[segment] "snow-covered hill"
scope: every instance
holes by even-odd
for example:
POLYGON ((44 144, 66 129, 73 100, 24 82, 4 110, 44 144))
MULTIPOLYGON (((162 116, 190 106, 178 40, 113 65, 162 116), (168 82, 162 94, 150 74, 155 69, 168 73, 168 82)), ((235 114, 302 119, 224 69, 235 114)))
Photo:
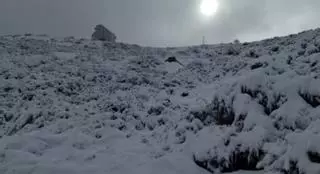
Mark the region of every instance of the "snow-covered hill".
POLYGON ((211 45, 175 48, 149 48, 119 43, 108 43, 72 38, 56 39, 45 36, 28 35, 22 36, 0 36, 0 173, 7 174, 126 174, 203 174, 224 172, 286 174, 318 174, 320 170, 320 28, 285 37, 279 37, 252 43, 211 45))

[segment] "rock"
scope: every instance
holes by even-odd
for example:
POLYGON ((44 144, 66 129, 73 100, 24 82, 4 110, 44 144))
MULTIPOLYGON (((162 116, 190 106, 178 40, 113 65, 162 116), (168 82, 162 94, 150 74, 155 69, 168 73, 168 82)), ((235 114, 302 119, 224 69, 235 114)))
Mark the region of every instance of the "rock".
POLYGON ((184 92, 180 95, 183 97, 185 97, 189 96, 189 93, 188 92, 184 92))
POLYGON ((256 63, 251 66, 251 70, 257 69, 260 68, 264 66, 264 64, 260 62, 258 62, 256 63))
POLYGON ((179 61, 175 58, 177 57, 172 56, 170 57, 169 57, 164 61, 167 62, 172 63, 173 62, 177 62, 179 61))
POLYGON ((174 62, 179 64, 183 66, 183 64, 179 61, 178 61, 176 57, 172 56, 170 57, 168 57, 165 61, 165 62, 174 63, 174 62))
POLYGON ((115 42, 116 40, 116 35, 109 30, 105 27, 102 25, 100 24, 95 27, 95 31, 92 35, 92 40, 98 40, 102 41, 115 42))

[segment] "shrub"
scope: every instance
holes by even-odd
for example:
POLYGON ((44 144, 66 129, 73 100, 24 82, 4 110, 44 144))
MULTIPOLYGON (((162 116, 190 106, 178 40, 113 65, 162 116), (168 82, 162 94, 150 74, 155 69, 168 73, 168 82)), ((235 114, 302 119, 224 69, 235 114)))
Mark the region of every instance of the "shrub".
POLYGON ((312 44, 313 45, 309 45, 306 49, 307 54, 310 55, 314 54, 319 52, 319 48, 312 44))
POLYGON ((233 44, 240 44, 240 41, 237 39, 236 38, 233 42, 233 44))
POLYGON ((319 106, 320 106, 320 94, 316 95, 318 94, 312 94, 306 91, 303 91, 301 90, 300 89, 299 94, 304 100, 306 102, 310 105, 315 108, 319 106))
MULTIPOLYGON (((212 149, 208 150, 205 154, 202 153, 198 154, 194 154, 193 159, 196 164, 200 167, 212 173, 218 172, 227 173, 233 172, 241 170, 255 171, 259 170, 263 170, 263 168, 258 167, 258 163, 264 158, 265 152, 260 148, 263 146, 257 147, 250 147, 250 141, 247 145, 246 142, 237 142, 237 140, 230 138, 238 136, 235 134, 231 134, 226 137, 222 135, 218 135, 215 140, 216 144, 214 145, 212 149)), ((259 137, 251 137, 253 138, 257 138, 262 141, 264 140, 259 137)), ((241 139, 243 138, 237 137, 241 139)))
POLYGON ((299 50, 297 53, 298 56, 303 56, 305 54, 306 50, 304 48, 303 50, 299 50))
POLYGON ((269 115, 274 111, 276 110, 287 100, 285 96, 281 94, 277 93, 273 93, 272 95, 269 95, 265 92, 260 89, 250 89, 245 86, 243 86, 241 87, 241 91, 243 94, 247 94, 253 98, 258 100, 258 103, 264 107, 264 112, 268 115, 269 115))
POLYGON ((229 49, 228 47, 225 54, 230 55, 236 56, 240 54, 240 50, 236 49, 234 46, 230 46, 229 49))
POLYGON ((289 55, 287 60, 287 64, 290 65, 292 64, 293 57, 289 55))
POLYGON ((158 107, 152 107, 148 110, 148 114, 151 115, 157 115, 155 116, 161 115, 164 110, 164 107, 160 106, 156 106, 158 107))
POLYGON ((286 174, 305 174, 305 172, 301 171, 297 165, 297 161, 295 161, 291 160, 289 163, 289 169, 281 169, 281 173, 286 174))
POLYGON ((247 58, 248 57, 255 58, 261 57, 256 53, 256 50, 252 49, 246 53, 247 58))
POLYGON ((217 97, 215 97, 211 104, 208 105, 204 110, 196 111, 191 112, 191 115, 200 120, 206 126, 211 124, 214 123, 218 125, 229 125, 233 124, 235 117, 235 115, 232 106, 227 104, 224 99, 220 99, 217 97))
POLYGON ((280 48, 278 47, 280 46, 273 46, 271 49, 271 51, 276 52, 278 52, 280 48))

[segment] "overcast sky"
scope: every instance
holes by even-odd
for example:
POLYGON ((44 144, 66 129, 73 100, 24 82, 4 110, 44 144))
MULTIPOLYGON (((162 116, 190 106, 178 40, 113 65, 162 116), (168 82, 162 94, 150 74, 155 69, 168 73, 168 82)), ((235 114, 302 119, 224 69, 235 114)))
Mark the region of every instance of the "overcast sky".
POLYGON ((201 0, 0 0, 0 35, 7 34, 21 34, 25 33, 46 34, 53 36, 65 36, 90 37, 94 26, 101 23, 115 33, 122 42, 134 43, 143 45, 158 46, 176 46, 200 44, 202 40, 202 36, 205 36, 207 43, 215 43, 226 42, 238 39, 241 41, 251 41, 273 36, 284 35, 301 31, 305 29, 320 27, 320 0, 220 0, 220 6, 217 13, 214 17, 208 18, 199 13, 199 4, 201 0))

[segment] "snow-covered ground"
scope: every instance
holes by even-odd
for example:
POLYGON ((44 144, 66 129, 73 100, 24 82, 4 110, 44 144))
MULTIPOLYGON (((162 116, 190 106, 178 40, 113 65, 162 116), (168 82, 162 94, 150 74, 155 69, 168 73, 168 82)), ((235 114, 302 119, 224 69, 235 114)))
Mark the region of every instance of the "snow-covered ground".
POLYGON ((149 48, 119 43, 105 43, 83 39, 66 38, 62 39, 31 35, 23 36, 0 36, 0 173, 7 174, 136 174, 198 174, 221 173, 250 174, 266 173, 273 174, 320 174, 320 28, 285 37, 279 37, 252 43, 209 45, 177 48, 149 48), (171 57, 176 58, 178 62, 167 61, 171 57))

